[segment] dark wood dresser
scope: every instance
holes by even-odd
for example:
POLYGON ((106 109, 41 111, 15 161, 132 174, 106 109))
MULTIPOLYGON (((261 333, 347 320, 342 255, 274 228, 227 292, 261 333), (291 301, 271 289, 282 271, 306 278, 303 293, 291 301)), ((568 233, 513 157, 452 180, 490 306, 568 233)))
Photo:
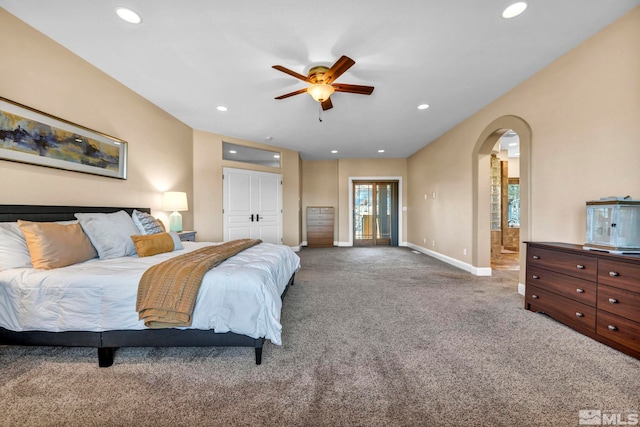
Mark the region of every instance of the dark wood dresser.
POLYGON ((307 207, 306 217, 307 223, 307 247, 332 247, 334 243, 334 207, 318 206, 315 207, 307 207))
POLYGON ((636 358, 640 358, 640 255, 615 255, 604 252, 584 250, 579 244, 527 242, 525 309, 536 312, 542 312, 579 332, 636 358))

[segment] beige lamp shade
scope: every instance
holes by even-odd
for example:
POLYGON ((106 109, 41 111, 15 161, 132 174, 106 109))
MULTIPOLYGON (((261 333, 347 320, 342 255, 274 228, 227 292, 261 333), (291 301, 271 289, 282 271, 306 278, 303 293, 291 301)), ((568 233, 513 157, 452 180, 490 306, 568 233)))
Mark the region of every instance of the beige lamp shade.
POLYGON ((187 196, 185 192, 165 192, 163 196, 163 210, 168 211, 187 211, 188 209, 187 196))

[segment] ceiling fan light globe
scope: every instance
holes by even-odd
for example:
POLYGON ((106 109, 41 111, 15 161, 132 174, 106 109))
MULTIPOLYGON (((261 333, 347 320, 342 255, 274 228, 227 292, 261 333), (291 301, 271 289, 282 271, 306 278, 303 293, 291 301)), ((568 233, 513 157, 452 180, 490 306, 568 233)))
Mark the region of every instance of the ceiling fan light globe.
POLYGON ((309 93, 314 100, 321 103, 325 101, 334 93, 334 89, 331 85, 323 84, 314 84, 307 88, 307 93, 309 93))

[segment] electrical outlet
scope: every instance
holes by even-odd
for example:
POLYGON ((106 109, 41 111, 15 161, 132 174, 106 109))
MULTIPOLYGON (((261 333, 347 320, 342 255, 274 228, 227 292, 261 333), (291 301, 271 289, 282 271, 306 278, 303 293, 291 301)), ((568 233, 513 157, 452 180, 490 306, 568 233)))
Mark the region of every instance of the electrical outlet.
POLYGON ((426 244, 426 238, 423 238, 423 243, 426 244))
POLYGON ((432 240, 432 245, 434 248, 436 244, 435 240, 432 240))
POLYGON ((463 255, 467 256, 465 255, 467 255, 467 250, 465 247, 463 250, 463 255))
POLYGON ((435 199, 436 199, 436 192, 433 192, 432 194, 432 198, 435 199))
POLYGON ((427 197, 428 199, 426 192, 424 195, 424 199, 427 200, 427 197))

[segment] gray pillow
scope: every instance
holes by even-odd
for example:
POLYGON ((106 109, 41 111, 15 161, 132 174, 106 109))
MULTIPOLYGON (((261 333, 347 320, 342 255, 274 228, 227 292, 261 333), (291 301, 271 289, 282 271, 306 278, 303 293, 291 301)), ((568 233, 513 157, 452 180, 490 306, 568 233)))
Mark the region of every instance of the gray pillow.
POLYGON ((156 234, 165 232, 164 228, 160 225, 158 220, 151 215, 145 212, 134 210, 132 216, 133 221, 140 233, 145 235, 156 234))
POLYGON ((95 248, 100 259, 107 259, 135 255, 136 251, 131 236, 140 234, 132 219, 126 211, 120 211, 113 213, 76 213, 75 216, 78 220, 84 231, 95 248))

